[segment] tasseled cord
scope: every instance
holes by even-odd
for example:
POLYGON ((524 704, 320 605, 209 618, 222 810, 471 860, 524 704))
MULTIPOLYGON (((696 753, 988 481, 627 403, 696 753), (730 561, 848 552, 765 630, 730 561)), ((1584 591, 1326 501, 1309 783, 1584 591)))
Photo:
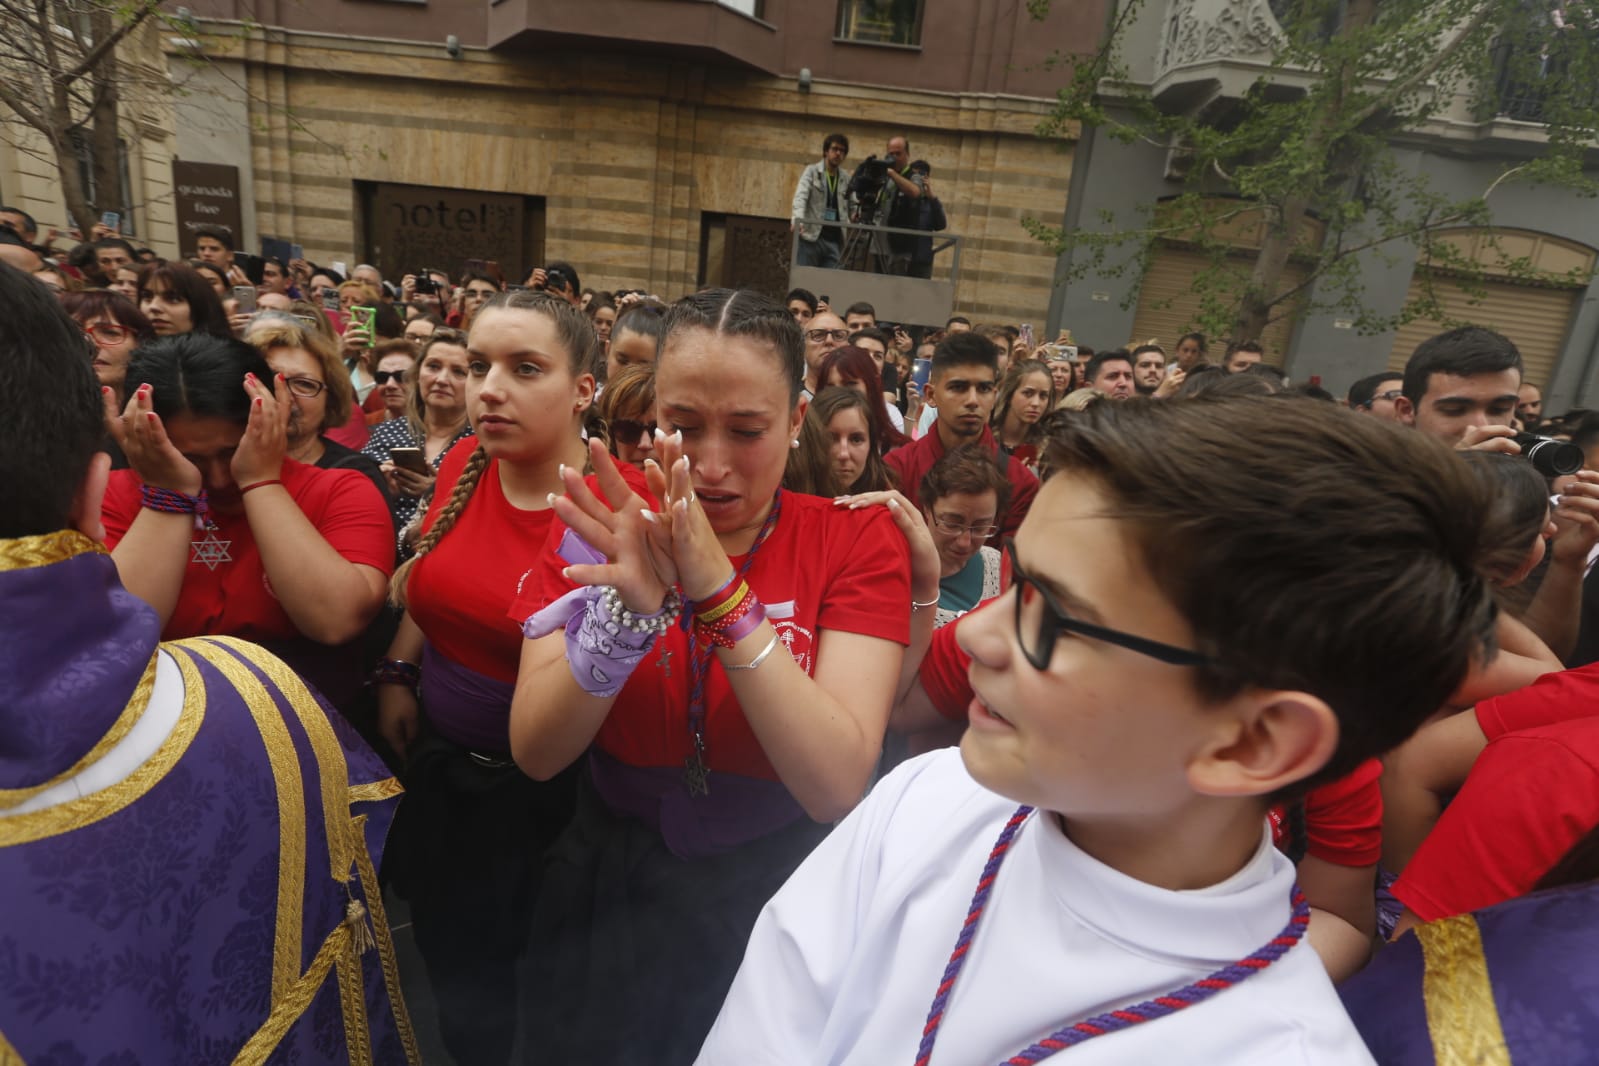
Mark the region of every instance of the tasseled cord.
POLYGON ((351 929, 352 941, 358 955, 376 947, 376 941, 368 920, 368 912, 363 902, 351 896, 347 904, 345 922, 351 929))

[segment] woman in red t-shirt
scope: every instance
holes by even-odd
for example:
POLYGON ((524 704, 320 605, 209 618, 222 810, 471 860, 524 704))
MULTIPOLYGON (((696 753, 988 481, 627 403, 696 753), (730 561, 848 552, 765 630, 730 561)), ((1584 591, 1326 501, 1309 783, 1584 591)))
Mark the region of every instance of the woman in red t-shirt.
POLYGON ((532 291, 497 297, 476 314, 469 339, 465 403, 476 436, 460 440, 443 459, 415 557, 395 573, 394 596, 407 610, 378 675, 379 730, 406 762, 406 801, 396 824, 399 888, 409 899, 417 943, 428 968, 445 1044, 459 1063, 504 1063, 511 1057, 517 997, 515 964, 528 928, 528 909, 543 848, 569 822, 576 772, 542 783, 523 776, 510 757, 507 722, 523 639, 507 612, 545 543, 552 517, 550 494, 561 491, 560 468, 582 469, 587 459, 581 432, 596 389, 586 359, 594 340, 587 318, 559 298, 532 291))
POLYGON ((582 541, 555 527, 540 579, 528 581, 512 613, 529 621, 510 724, 513 754, 531 776, 548 779, 590 753, 573 824, 551 851, 535 912, 520 1027, 547 1061, 691 1061, 726 993, 759 909, 825 831, 857 802, 872 779, 910 628, 911 586, 905 542, 888 510, 836 508, 831 500, 779 491, 787 454, 802 425, 803 336, 782 305, 754 293, 718 290, 686 297, 665 318, 656 378, 657 420, 668 430, 646 470, 651 495, 630 492, 602 447, 589 445, 610 508, 569 468, 556 513, 582 541), (694 631, 670 621, 681 601, 694 631))
POLYGON ((378 489, 356 470, 323 470, 285 457, 291 400, 284 377, 274 375, 254 348, 237 340, 193 332, 156 340, 136 351, 127 371, 128 403, 119 415, 107 398, 108 429, 127 456, 131 469, 114 472, 102 507, 107 543, 126 587, 157 610, 167 639, 209 634, 232 635, 265 644, 316 685, 335 706, 346 707, 359 693, 365 670, 357 640, 381 608, 394 555, 391 519, 378 489))

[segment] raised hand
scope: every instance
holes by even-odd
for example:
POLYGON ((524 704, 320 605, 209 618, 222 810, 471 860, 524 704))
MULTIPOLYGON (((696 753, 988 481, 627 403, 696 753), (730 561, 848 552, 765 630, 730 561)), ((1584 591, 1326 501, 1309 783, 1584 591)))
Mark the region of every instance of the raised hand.
POLYGON ((251 398, 251 408, 245 432, 231 460, 231 470, 236 484, 242 487, 255 482, 280 478, 287 449, 287 428, 293 407, 285 376, 275 373, 271 390, 252 374, 246 374, 244 389, 251 398))
POLYGON ((106 386, 101 391, 107 432, 123 451, 130 466, 144 484, 192 496, 198 495, 204 485, 200 470, 172 444, 158 415, 153 412, 151 385, 140 385, 129 399, 123 412, 116 411, 114 391, 106 386))
POLYGON ((651 535, 651 524, 662 520, 651 511, 648 501, 634 492, 622 477, 602 440, 594 439, 589 442, 591 461, 605 500, 593 494, 579 471, 568 467, 561 470, 566 496, 549 498, 559 518, 608 560, 600 564, 575 564, 566 568, 566 577, 579 585, 616 587, 626 608, 637 614, 652 614, 660 609, 668 589, 678 580, 670 555, 662 550, 651 535))

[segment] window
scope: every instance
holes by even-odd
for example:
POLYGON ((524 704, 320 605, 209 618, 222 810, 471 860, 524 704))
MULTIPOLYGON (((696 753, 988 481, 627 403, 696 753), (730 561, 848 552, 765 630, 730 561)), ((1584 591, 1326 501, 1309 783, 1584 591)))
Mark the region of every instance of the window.
POLYGON ((716 0, 720 5, 755 19, 761 19, 763 4, 762 0, 716 0))
POLYGON ((840 0, 836 35, 838 39, 860 43, 919 46, 922 18, 923 0, 840 0))

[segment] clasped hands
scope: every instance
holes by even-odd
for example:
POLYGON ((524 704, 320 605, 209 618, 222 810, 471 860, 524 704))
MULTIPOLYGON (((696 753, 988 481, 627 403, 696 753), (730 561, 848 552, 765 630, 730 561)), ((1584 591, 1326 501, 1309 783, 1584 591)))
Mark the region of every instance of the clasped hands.
POLYGON ((645 478, 649 493, 662 502, 658 510, 624 480, 602 440, 589 440, 591 462, 603 497, 594 494, 579 471, 566 466, 560 471, 565 496, 549 496, 558 517, 606 559, 604 563, 568 565, 564 576, 578 585, 615 587, 628 611, 648 616, 660 610, 668 590, 677 585, 689 601, 707 598, 726 583, 734 569, 694 492, 691 464, 683 449, 681 432, 670 435, 656 430, 656 458, 645 462, 645 478))

